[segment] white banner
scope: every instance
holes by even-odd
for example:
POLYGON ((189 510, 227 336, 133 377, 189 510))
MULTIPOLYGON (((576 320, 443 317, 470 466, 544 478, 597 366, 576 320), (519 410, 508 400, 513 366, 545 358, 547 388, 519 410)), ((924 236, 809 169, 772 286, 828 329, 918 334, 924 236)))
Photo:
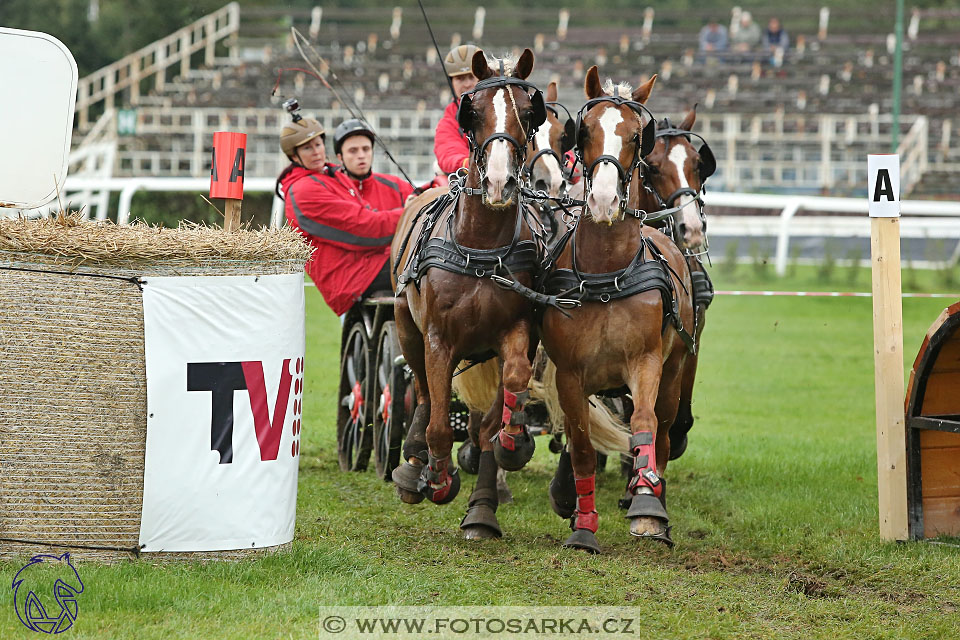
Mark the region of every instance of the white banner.
POLYGON ((148 421, 140 543, 144 552, 173 551, 204 551, 267 547, 291 541, 294 533, 302 401, 305 340, 303 273, 286 275, 146 277, 143 292, 148 421))

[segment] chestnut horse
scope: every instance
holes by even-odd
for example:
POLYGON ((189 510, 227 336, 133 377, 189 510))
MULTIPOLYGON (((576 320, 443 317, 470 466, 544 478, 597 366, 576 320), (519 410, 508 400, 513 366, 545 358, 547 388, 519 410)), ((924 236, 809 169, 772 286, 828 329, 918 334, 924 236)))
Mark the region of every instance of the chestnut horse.
POLYGON ((666 117, 657 124, 656 143, 650 154, 645 157, 642 178, 644 189, 635 191, 630 207, 646 210, 653 218, 665 218, 652 224, 671 236, 685 255, 692 275, 695 313, 694 335, 698 349, 689 355, 685 363, 677 418, 670 430, 670 460, 676 459, 682 455, 687 445, 687 435, 694 422, 691 406, 702 332, 705 324, 705 312, 713 298, 713 286, 699 257, 707 251, 706 226, 702 196, 706 181, 716 170, 716 162, 711 149, 704 139, 693 132, 696 119, 696 104, 675 127, 666 117), (702 143, 697 150, 692 143, 692 136, 700 137, 702 143), (668 215, 664 217, 660 212, 665 210, 668 215))
POLYGON ((532 221, 521 201, 520 178, 528 143, 547 116, 542 94, 526 80, 534 66, 534 54, 526 48, 510 72, 501 60, 496 71, 479 50, 472 59, 472 71, 479 81, 475 89, 462 97, 457 117, 471 145, 470 165, 462 184, 453 184, 447 196, 431 190, 407 205, 390 252, 399 289, 394 308, 401 350, 414 374, 418 402, 403 451, 404 461, 392 474, 402 500, 416 503, 425 497, 439 505, 451 501, 459 491, 460 477, 450 458, 454 435, 448 419, 452 375, 458 362, 498 356, 501 367, 499 389, 480 426, 481 450, 477 483, 462 525, 467 537, 487 538, 502 535, 494 513, 498 504, 495 480, 498 466, 511 470, 520 469, 533 454, 533 439, 524 426, 523 408, 531 373, 530 357, 535 348, 533 305, 516 291, 501 288, 491 276, 530 288, 541 259, 541 248, 534 240, 532 221))
POLYGON ((577 497, 570 536, 563 545, 598 552, 595 489, 596 452, 590 441, 589 395, 626 387, 633 397, 629 450, 635 460, 629 487, 632 496, 628 514, 631 534, 671 543, 665 505, 663 476, 670 451, 669 428, 677 415, 682 369, 694 342, 686 328, 694 326, 690 271, 677 245, 661 232, 644 225, 640 213, 628 205, 642 188, 638 168, 655 143, 652 124, 643 125, 643 105, 652 91, 656 75, 633 92, 623 85, 602 89, 595 65, 588 71, 585 82, 586 103, 578 116, 576 138, 584 173, 586 209, 545 284, 548 293, 579 291, 583 305, 565 314, 549 307, 543 314, 541 339, 556 367, 555 384, 559 403, 563 410, 577 497))
POLYGON ((543 191, 551 198, 558 198, 567 184, 567 174, 564 170, 564 154, 574 147, 574 122, 565 108, 557 102, 558 92, 556 82, 549 82, 546 93, 546 101, 547 119, 532 139, 527 151, 528 161, 523 173, 528 179, 530 187, 537 191, 543 191))

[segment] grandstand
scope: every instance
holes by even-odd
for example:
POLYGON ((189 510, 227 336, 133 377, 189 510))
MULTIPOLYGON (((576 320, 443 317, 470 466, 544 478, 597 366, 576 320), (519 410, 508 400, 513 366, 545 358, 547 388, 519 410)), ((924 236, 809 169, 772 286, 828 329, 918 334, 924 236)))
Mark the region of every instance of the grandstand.
MULTIPOLYGON (((726 191, 781 191, 847 195, 865 190, 865 155, 891 149, 892 18, 864 20, 852 11, 801 5, 777 12, 792 40, 780 64, 759 53, 703 59, 696 50, 697 33, 712 11, 698 11, 696 20, 686 11, 555 9, 551 11, 503 7, 468 12, 451 8, 432 9, 430 18, 444 53, 452 43, 474 41, 495 55, 534 47, 537 59, 533 82, 559 81, 561 99, 574 113, 582 102, 582 78, 589 65, 598 64, 602 75, 635 82, 655 72, 661 74, 650 105, 656 114, 676 118, 698 102, 698 128, 710 141, 720 166, 713 183, 726 191)), ((204 176, 209 170, 208 148, 213 130, 230 129, 248 132, 247 176, 274 176, 285 162, 277 149, 276 134, 285 116, 279 106, 285 96, 297 95, 305 109, 330 127, 349 116, 346 106, 318 82, 299 71, 284 71, 276 95, 270 95, 281 69, 305 68, 289 34, 292 25, 308 36, 327 64, 320 69, 340 79, 333 83, 347 103, 355 99, 412 177, 427 178, 432 171, 432 132, 450 96, 420 14, 388 8, 241 9, 234 3, 163 40, 81 80, 75 141, 78 152, 75 170, 90 175, 204 176), (112 148, 109 160, 93 160, 92 148, 112 148)), ((904 54, 904 84, 900 135, 905 191, 909 197, 957 197, 959 158, 952 145, 953 100, 960 82, 960 11, 924 10, 911 14, 904 54)), ((731 25, 737 13, 713 12, 718 21, 731 25)), ((754 19, 763 26, 771 13, 754 9, 754 19)), ((377 170, 393 171, 381 156, 377 170)))

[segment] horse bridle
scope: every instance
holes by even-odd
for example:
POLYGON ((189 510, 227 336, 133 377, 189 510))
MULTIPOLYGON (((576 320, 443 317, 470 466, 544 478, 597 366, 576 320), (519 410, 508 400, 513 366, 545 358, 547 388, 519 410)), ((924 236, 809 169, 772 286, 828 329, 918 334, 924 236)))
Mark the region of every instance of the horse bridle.
MULTIPOLYGON (((683 195, 689 195, 698 205, 698 214, 701 221, 705 240, 706 236, 707 221, 704 210, 703 194, 705 190, 706 180, 715 172, 716 164, 712 151, 704 138, 700 135, 691 131, 678 128, 671 124, 668 118, 659 123, 654 138, 670 138, 682 136, 689 141, 691 136, 695 136, 701 140, 702 144, 698 152, 701 158, 701 167, 699 171, 701 186, 699 191, 689 187, 681 187, 664 199, 652 184, 649 170, 641 173, 642 183, 645 190, 654 196, 662 210, 666 210, 655 216, 651 221, 671 220, 670 233, 673 234, 673 216, 684 207, 675 206, 676 201, 683 195), (670 215, 664 215, 668 210, 670 215)), ((703 250, 696 253, 687 253, 687 255, 701 255, 708 251, 706 241, 703 250)))
POLYGON ((633 173, 641 166, 644 157, 652 151, 655 144, 656 120, 646 106, 632 99, 615 96, 601 96, 587 101, 578 112, 575 129, 575 135, 577 160, 583 165, 584 194, 591 192, 594 170, 601 164, 612 164, 618 173, 618 194, 620 198, 620 213, 621 217, 626 213, 639 217, 640 212, 646 216, 646 212, 631 211, 627 206, 633 173), (599 155, 588 167, 583 158, 583 134, 582 123, 584 115, 593 107, 603 102, 610 102, 618 107, 627 106, 635 113, 641 128, 639 140, 635 140, 634 156, 629 167, 624 169, 617 157, 607 154, 599 155), (642 118, 645 114, 649 121, 644 125, 642 118))
MULTIPOLYGON (((489 145, 498 140, 504 140, 515 148, 515 163, 517 171, 514 177, 520 185, 525 164, 527 145, 546 119, 546 109, 541 91, 534 85, 521 79, 503 75, 503 62, 501 61, 500 75, 478 82, 474 89, 461 95, 457 116, 457 121, 467 138, 471 153, 477 165, 481 183, 481 189, 464 188, 462 192, 469 195, 478 195, 483 193, 482 183, 486 176, 486 152, 489 145), (505 87, 509 90, 510 86, 519 86, 525 90, 533 108, 533 115, 526 134, 526 140, 523 144, 507 132, 495 132, 478 145, 473 132, 471 117, 473 95, 480 91, 505 87)), ((521 131, 524 126, 521 121, 521 131)))
MULTIPOLYGON (((556 152, 553 148, 548 146, 544 149, 539 149, 527 163, 523 167, 522 173, 523 177, 529 180, 532 176, 534 167, 537 161, 543 156, 551 156, 556 159, 564 181, 568 182, 572 179, 573 168, 565 168, 562 156, 556 152)), ((559 121, 560 117, 557 107, 563 109, 567 116, 567 120, 573 120, 572 116, 567 108, 559 102, 545 102, 545 109, 554 115, 559 121)))

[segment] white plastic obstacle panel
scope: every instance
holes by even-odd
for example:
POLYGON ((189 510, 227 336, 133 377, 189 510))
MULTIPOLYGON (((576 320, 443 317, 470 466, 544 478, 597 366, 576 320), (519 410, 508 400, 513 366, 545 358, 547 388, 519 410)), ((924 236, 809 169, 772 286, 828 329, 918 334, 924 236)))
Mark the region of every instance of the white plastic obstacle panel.
MULTIPOLYGON (((63 214, 55 219, 0 219, 0 559, 68 549, 81 558, 115 559, 143 554, 239 557, 290 543, 294 532, 304 368, 304 264, 310 249, 291 230, 225 232, 206 228, 172 230, 85 222, 63 214)), ((18 87, 0 102, 0 202, 17 207, 40 206, 54 197, 64 178, 76 83, 76 67, 66 47, 45 34, 0 29, 0 83, 18 87)))

